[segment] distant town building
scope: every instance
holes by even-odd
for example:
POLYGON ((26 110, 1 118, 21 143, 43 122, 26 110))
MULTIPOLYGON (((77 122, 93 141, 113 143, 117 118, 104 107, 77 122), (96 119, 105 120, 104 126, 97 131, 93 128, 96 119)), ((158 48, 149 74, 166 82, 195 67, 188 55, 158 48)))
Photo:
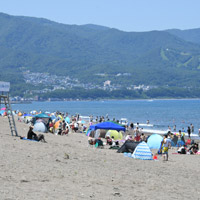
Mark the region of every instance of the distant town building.
POLYGON ((111 82, 112 81, 108 80, 104 82, 104 87, 108 87, 107 86, 109 87, 111 83, 111 82))

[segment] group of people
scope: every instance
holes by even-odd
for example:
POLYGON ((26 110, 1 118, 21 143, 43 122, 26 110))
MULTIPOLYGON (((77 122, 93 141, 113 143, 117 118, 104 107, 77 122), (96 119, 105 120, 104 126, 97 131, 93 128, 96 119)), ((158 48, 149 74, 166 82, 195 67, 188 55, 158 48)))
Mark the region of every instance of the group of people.
POLYGON ((141 133, 138 131, 136 131, 133 137, 130 133, 130 131, 125 138, 125 140, 131 140, 136 142, 140 142, 145 141, 146 143, 147 139, 147 137, 143 134, 145 133, 141 133))
MULTIPOLYGON (((193 141, 191 143, 191 139, 189 135, 188 136, 188 142, 185 142, 184 136, 183 135, 180 129, 179 131, 177 143, 177 152, 180 154, 197 154, 199 150, 199 145, 193 141)), ((168 151, 170 147, 171 149, 172 138, 175 136, 169 132, 171 131, 169 131, 168 134, 165 135, 163 140, 161 144, 162 148, 162 153, 164 160, 168 161, 168 151)))
MULTIPOLYGON (((187 127, 187 130, 184 129, 186 128, 182 128, 182 132, 187 132, 189 139, 191 135, 191 133, 194 133, 194 126, 191 122, 190 126, 187 127)), ((168 127, 168 131, 173 132, 171 131, 176 132, 177 130, 177 128, 175 124, 173 127, 173 131, 172 129, 169 125, 168 127)))
POLYGON ((197 143, 193 143, 188 149, 187 145, 183 145, 179 148, 177 152, 181 154, 197 154, 197 153, 199 150, 199 145, 197 143))
MULTIPOLYGON (((48 124, 48 130, 56 134, 57 135, 68 135, 69 132, 86 131, 87 127, 83 124, 79 124, 80 117, 79 114, 75 115, 76 116, 71 116, 70 121, 66 121, 65 119, 68 115, 68 113, 64 113, 56 112, 55 115, 56 119, 55 121, 51 120, 48 124), (55 129, 54 125, 58 120, 59 118, 59 126, 55 129)), ((143 133, 141 128, 139 128, 139 123, 136 124, 135 129, 134 128, 134 124, 130 122, 129 126, 128 133, 125 138, 125 142, 127 140, 131 140, 136 142, 140 142, 144 141, 147 142, 148 137, 143 133)), ((185 143, 183 133, 186 131, 182 130, 183 131, 179 130, 179 134, 176 136, 178 137, 177 141, 178 153, 187 153, 194 154, 198 152, 199 148, 197 143, 193 143, 190 147, 187 147, 187 143, 185 143), (184 145, 183 143, 184 140, 184 145)), ((164 160, 168 160, 168 151, 171 146, 171 142, 174 136, 171 132, 170 126, 169 129, 168 135, 164 136, 162 143, 162 152, 163 158, 164 160)), ((46 141, 43 134, 37 134, 33 132, 33 123, 29 128, 29 130, 27 134, 27 139, 32 139, 38 141, 46 142, 46 141)), ((96 139, 89 137, 88 140, 89 144, 95 145, 99 147, 101 147, 105 145, 100 137, 96 139)), ((119 141, 114 139, 114 137, 108 137, 104 139, 106 139, 106 143, 105 144, 110 145, 111 149, 113 147, 119 147, 119 141)), ((102 116, 96 117, 96 122, 101 122, 109 120, 108 115, 105 117, 102 116)), ((191 133, 195 132, 194 131, 194 127, 191 123, 187 130, 188 136, 190 138, 191 133)), ((90 116, 90 123, 94 122, 93 117, 94 116, 90 116)), ((176 125, 174 125, 173 130, 176 131, 176 125)), ((149 120, 148 119, 147 124, 149 124, 149 120)), ((117 121, 114 118, 113 121, 117 121)))

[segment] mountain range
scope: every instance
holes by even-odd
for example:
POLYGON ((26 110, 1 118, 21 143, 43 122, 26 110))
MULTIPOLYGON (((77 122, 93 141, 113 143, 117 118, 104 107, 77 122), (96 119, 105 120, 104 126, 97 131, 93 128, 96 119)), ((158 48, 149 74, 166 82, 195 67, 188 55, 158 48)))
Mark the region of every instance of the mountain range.
POLYGON ((12 16, 4 13, 0 13, 0 68, 1 72, 0 77, 0 81, 9 81, 13 84, 18 85, 24 84, 22 73, 28 70, 32 72, 47 72, 51 74, 64 75, 79 79, 82 83, 86 82, 100 84, 107 80, 111 80, 111 84, 120 84, 124 86, 144 84, 144 85, 161 86, 192 87, 199 87, 200 79, 200 29, 182 30, 175 29, 159 31, 139 32, 126 32, 111 28, 91 24, 83 25, 67 25, 54 22, 46 19, 20 16, 12 16), (127 72, 130 76, 117 76, 117 74, 122 74, 127 72), (98 74, 104 74, 100 77, 98 74))

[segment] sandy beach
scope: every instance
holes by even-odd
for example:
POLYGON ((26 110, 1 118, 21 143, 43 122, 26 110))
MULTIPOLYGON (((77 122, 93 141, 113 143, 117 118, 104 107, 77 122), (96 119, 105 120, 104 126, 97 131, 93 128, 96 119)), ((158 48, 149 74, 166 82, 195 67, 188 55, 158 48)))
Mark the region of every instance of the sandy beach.
MULTIPOLYGON (((72 133, 67 136, 62 136, 54 135, 49 133, 44 135, 48 143, 37 142, 22 140, 18 137, 11 136, 7 118, 0 117, 0 187, 0 200, 39 200, 58 200, 101 199, 109 200, 116 199, 155 199, 200 199, 200 169, 199 165, 200 161, 200 155, 182 155, 172 154, 176 150, 169 150, 169 162, 163 162, 161 157, 156 161, 144 161, 126 157, 122 154, 116 153, 116 150, 110 150, 106 147, 103 149, 98 149, 88 146, 88 139, 83 133, 72 133)), ((16 121, 17 128, 19 136, 26 136, 29 128, 26 124, 16 121)))

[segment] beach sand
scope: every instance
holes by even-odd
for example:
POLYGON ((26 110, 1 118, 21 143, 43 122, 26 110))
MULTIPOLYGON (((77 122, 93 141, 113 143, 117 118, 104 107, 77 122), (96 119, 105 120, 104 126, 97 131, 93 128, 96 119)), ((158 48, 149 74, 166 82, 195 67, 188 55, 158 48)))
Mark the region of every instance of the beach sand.
MULTIPOLYGON (((27 200, 31 199, 36 200, 63 200, 96 199, 101 200, 124 199, 128 200, 135 199, 200 199, 200 169, 199 165, 200 161, 200 155, 181 155, 171 154, 176 150, 169 150, 169 162, 163 162, 161 157, 156 161, 148 161, 136 160, 117 153, 116 150, 102 149, 98 149, 88 146, 87 138, 84 134, 78 133, 72 133, 67 136, 57 136, 49 133, 44 135, 48 143, 37 142, 22 140, 18 137, 11 136, 7 118, 0 117, 0 200, 27 200)), ((20 122, 16 122, 19 136, 26 136, 28 129, 27 125, 20 122)))

